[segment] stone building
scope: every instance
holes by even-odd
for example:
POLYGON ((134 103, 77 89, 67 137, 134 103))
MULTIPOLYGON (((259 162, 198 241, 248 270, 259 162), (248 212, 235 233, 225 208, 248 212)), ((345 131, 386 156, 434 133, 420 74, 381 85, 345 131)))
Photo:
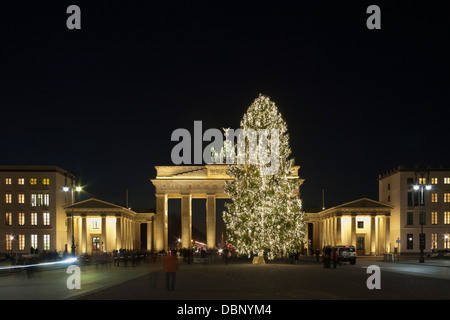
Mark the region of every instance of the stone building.
POLYGON ((31 248, 42 251, 72 252, 72 229, 74 236, 75 254, 93 254, 105 251, 110 252, 116 249, 130 249, 151 248, 152 230, 152 212, 139 212, 97 199, 90 199, 78 202, 74 201, 76 196, 74 175, 67 171, 55 166, 0 166, 0 253, 30 253, 31 248), (146 235, 145 239, 149 243, 142 243, 141 234, 141 224, 145 224, 146 235))
POLYGON ((354 245, 359 255, 377 255, 392 251, 392 243, 390 233, 390 216, 393 206, 366 198, 363 198, 330 208, 316 212, 307 212, 306 222, 308 223, 308 245, 314 249, 321 248, 326 245, 354 245))
POLYGON ((433 249, 450 249, 450 168, 440 167, 430 167, 422 168, 418 167, 408 168, 404 166, 399 166, 394 169, 379 175, 379 201, 393 206, 391 217, 391 239, 396 242, 396 246, 401 254, 420 252, 419 239, 422 227, 425 236, 424 251, 429 252, 433 249), (423 209, 421 205, 422 193, 423 195, 423 209))
POLYGON ((87 200, 82 201, 63 207, 66 213, 67 227, 67 243, 72 243, 72 230, 73 230, 75 245, 77 254, 86 254, 90 255, 103 252, 110 252, 121 249, 136 250, 151 248, 152 230, 152 218, 154 214, 150 212, 139 213, 125 207, 92 198, 87 200), (146 242, 144 245, 141 241, 141 224, 144 224, 147 231, 146 242))
POLYGON ((29 253, 31 248, 37 249, 41 252, 45 250, 50 251, 64 251, 67 245, 66 224, 66 216, 63 208, 70 201, 63 190, 67 180, 75 180, 74 175, 56 166, 0 166, 0 253, 29 253))

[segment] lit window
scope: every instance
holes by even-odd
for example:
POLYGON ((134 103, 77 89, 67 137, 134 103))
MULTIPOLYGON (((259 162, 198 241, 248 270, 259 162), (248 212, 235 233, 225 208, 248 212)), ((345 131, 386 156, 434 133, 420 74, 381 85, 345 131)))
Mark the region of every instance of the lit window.
POLYGON ((7 251, 12 250, 12 237, 14 236, 10 235, 7 234, 6 237, 5 241, 6 243, 6 249, 7 251))
POLYGON ((5 194, 5 202, 8 203, 12 203, 12 194, 5 194))
POLYGON ((30 178, 30 185, 36 185, 37 183, 37 179, 35 178, 30 178))
POLYGON ((7 185, 11 185, 12 183, 12 182, 11 178, 5 178, 5 184, 7 185))
POLYGON ((37 206, 42 206, 42 202, 43 204, 42 200, 43 196, 42 194, 37 194, 37 206))
POLYGON ((23 178, 18 178, 18 183, 19 185, 23 185, 26 183, 24 181, 26 180, 23 178))
POLYGON ((23 212, 19 212, 21 213, 18 213, 18 223, 21 227, 22 226, 25 224, 25 214, 23 212))
POLYGON ((436 225, 437 223, 437 213, 436 211, 432 211, 431 214, 431 223, 432 225, 436 225))
POLYGON ((23 204, 25 203, 25 196, 22 192, 21 194, 18 194, 18 203, 23 204))
POLYGON ((444 224, 450 224, 450 213, 449 211, 445 211, 444 214, 444 224))
POLYGON ((444 249, 450 249, 450 235, 448 234, 444 234, 444 249))
POLYGON ((438 201, 438 194, 436 193, 432 193, 431 196, 431 202, 433 203, 437 203, 438 201))
POLYGON ((31 213, 31 225, 37 225, 37 213, 31 213))
POLYGON ((430 249, 437 249, 437 240, 438 234, 436 233, 432 233, 431 236, 431 240, 432 248, 430 249))
POLYGON ((31 205, 32 207, 41 206, 48 206, 50 205, 49 194, 31 194, 31 205))
POLYGON ((50 225, 50 213, 46 212, 44 212, 43 215, 43 224, 46 225, 50 225))
POLYGON ((445 177, 444 180, 444 184, 450 184, 450 177, 445 177))
POLYGON ((44 194, 43 197, 43 205, 45 206, 49 206, 50 202, 49 201, 49 194, 44 194))
POLYGON ((19 241, 19 250, 21 251, 25 250, 25 235, 21 234, 18 239, 19 241))
POLYGON ((32 246, 35 250, 37 247, 37 236, 36 234, 32 234, 31 237, 31 248, 32 246))
POLYGON ((50 183, 49 178, 45 178, 43 179, 42 180, 42 184, 45 185, 49 185, 50 183))
POLYGON ((419 178, 419 184, 421 185, 425 185, 426 183, 426 178, 419 178))
POLYGON ((450 201, 450 193, 444 193, 444 202, 449 203, 450 201))
POLYGON ((37 205, 37 194, 31 194, 31 205, 32 207, 36 207, 37 205))
POLYGON ((431 184, 435 185, 438 184, 438 178, 431 178, 431 184))
POLYGON ((5 217, 5 225, 12 225, 12 213, 10 212, 6 212, 5 217))
POLYGON ((43 250, 50 250, 50 235, 46 234, 44 236, 44 246, 43 250))

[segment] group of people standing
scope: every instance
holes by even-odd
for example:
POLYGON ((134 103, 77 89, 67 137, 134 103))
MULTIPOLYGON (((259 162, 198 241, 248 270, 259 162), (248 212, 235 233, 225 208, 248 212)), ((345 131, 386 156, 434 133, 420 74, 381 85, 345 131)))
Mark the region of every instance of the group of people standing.
POLYGON ((324 264, 324 268, 331 268, 331 262, 333 265, 334 270, 337 266, 338 260, 338 255, 337 248, 328 246, 325 246, 323 250, 322 259, 324 264))
MULTIPOLYGON (((163 262, 163 267, 165 272, 166 278, 166 289, 169 291, 174 291, 175 287, 176 278, 176 274, 179 268, 178 250, 172 249, 169 254, 164 255, 163 262)), ((191 263, 191 259, 193 255, 193 251, 189 249, 182 249, 179 253, 183 258, 183 262, 191 263)), ((225 264, 229 264, 229 253, 228 249, 224 249, 221 254, 225 264)), ((204 258, 207 256, 207 252, 202 249, 200 256, 204 258)))
MULTIPOLYGON (((338 253, 337 248, 331 247, 332 246, 327 246, 323 248, 322 255, 322 261, 324 265, 324 268, 331 268, 332 263, 334 270, 337 266, 338 262, 338 253)), ((320 262, 320 250, 318 249, 315 250, 311 249, 310 252, 310 261, 313 262, 314 260, 314 254, 316 258, 316 262, 320 262)))

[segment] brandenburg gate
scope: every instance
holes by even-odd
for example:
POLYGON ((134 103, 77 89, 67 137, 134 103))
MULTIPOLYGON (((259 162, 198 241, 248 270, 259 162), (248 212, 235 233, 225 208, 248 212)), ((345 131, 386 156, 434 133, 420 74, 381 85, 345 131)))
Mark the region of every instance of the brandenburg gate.
POLYGON ((227 172, 227 164, 212 164, 203 166, 156 166, 157 174, 156 178, 151 180, 156 189, 156 212, 154 224, 154 246, 157 251, 164 250, 168 251, 168 199, 181 199, 181 233, 182 247, 187 248, 191 247, 192 229, 192 199, 206 199, 206 236, 208 248, 215 248, 216 240, 216 199, 229 199, 229 196, 223 190, 227 180, 231 179, 227 172))
MULTIPOLYGON (((224 192, 225 183, 232 179, 227 173, 228 164, 209 164, 201 166, 156 166, 157 175, 156 178, 151 180, 156 190, 156 213, 154 223, 154 247, 156 251, 168 250, 168 199, 181 199, 181 239, 183 248, 189 248, 191 245, 192 231, 192 199, 206 199, 206 236, 208 249, 213 249, 216 245, 216 199, 227 199, 231 198, 224 192)), ((296 166, 293 171, 293 178, 298 178, 298 172, 299 166, 296 166)))

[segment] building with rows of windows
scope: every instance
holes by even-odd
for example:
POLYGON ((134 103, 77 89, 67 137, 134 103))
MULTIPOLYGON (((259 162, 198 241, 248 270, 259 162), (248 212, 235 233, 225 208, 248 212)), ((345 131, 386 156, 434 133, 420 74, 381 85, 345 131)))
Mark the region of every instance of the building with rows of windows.
POLYGON ((433 250, 450 249, 450 168, 439 167, 435 168, 407 168, 402 165, 390 171, 379 175, 379 201, 393 206, 391 213, 391 239, 395 241, 396 248, 402 253, 416 253, 420 251, 419 241, 422 228, 425 235, 425 242, 424 251, 429 252, 433 250))
MULTIPOLYGON (((75 179, 74 175, 56 166, 0 166, 0 253, 18 253, 23 254, 30 253, 32 248, 38 252, 49 251, 66 252, 71 253, 73 245, 76 254, 90 254, 121 249, 136 249, 141 247, 140 229, 146 226, 147 241, 151 241, 153 212, 138 212, 110 203, 95 199, 89 199, 75 203, 75 179)), ((151 244, 146 244, 149 249, 151 244)))
POLYGON ((74 180, 74 175, 56 166, 0 166, 0 252, 7 252, 11 253, 20 252, 30 253, 31 247, 40 251, 47 250, 64 251, 67 242, 66 227, 66 216, 63 206, 68 205, 67 198, 63 188, 66 183, 67 179, 74 180))

